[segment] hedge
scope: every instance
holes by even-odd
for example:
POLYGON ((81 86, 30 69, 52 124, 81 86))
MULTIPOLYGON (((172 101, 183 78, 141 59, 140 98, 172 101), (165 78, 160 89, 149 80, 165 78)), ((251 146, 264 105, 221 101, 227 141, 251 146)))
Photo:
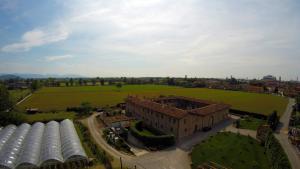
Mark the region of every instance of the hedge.
POLYGON ((137 122, 133 123, 134 124, 130 126, 130 130, 131 134, 137 138, 144 143, 145 146, 152 147, 161 148, 173 145, 175 143, 175 139, 174 135, 168 134, 164 134, 161 132, 153 128, 147 126, 143 126, 142 120, 137 122), (156 134, 160 134, 154 136, 145 134, 139 131, 143 128, 141 127, 144 127, 148 129, 150 131, 156 134), (164 135, 161 135, 162 134, 164 135))
POLYGON ((232 114, 241 115, 246 115, 256 118, 264 120, 267 120, 268 117, 266 115, 254 113, 240 110, 235 109, 231 109, 228 111, 232 114))
POLYGON ((272 168, 277 169, 291 169, 291 166, 286 154, 285 153, 280 144, 273 134, 272 131, 269 131, 266 138, 265 143, 265 150, 266 154, 272 165, 272 168))

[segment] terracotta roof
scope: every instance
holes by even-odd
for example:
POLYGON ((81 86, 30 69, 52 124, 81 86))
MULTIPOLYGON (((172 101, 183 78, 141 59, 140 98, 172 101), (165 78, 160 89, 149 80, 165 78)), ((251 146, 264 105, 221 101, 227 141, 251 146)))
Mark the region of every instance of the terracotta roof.
POLYGON ((169 106, 164 104, 160 104, 153 101, 149 99, 145 99, 137 97, 128 97, 127 100, 133 103, 142 107, 144 107, 152 110, 158 112, 162 113, 175 118, 181 118, 187 115, 187 112, 183 110, 179 109, 175 107, 169 106))
POLYGON ((205 116, 222 110, 229 109, 231 105, 204 100, 179 96, 175 96, 160 98, 154 99, 154 100, 137 97, 131 96, 129 96, 125 101, 130 102, 139 106, 142 107, 150 109, 154 111, 159 112, 172 117, 179 119, 189 114, 196 115, 205 116), (190 110, 185 110, 170 106, 166 104, 161 104, 154 101, 162 100, 166 100, 168 99, 179 99, 191 101, 204 104, 208 104, 207 105, 200 108, 198 108, 190 110))
POLYGON ((196 115, 205 116, 213 113, 216 112, 223 110, 229 109, 230 107, 230 105, 222 104, 212 104, 201 108, 190 110, 189 113, 196 115))

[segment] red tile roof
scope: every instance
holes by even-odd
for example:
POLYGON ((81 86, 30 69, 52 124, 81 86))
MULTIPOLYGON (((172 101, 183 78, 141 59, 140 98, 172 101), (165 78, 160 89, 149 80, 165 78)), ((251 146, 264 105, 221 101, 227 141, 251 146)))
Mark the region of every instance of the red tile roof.
POLYGON ((153 100, 139 97, 131 96, 129 96, 126 100, 126 102, 128 102, 132 103, 141 107, 147 108, 154 111, 179 119, 189 114, 195 115, 204 116, 223 110, 231 108, 230 107, 230 105, 204 100, 179 96, 173 96, 169 97, 159 98, 153 100), (190 110, 185 110, 170 106, 166 104, 161 104, 154 101, 161 100, 165 100, 167 99, 178 99, 191 101, 200 103, 205 104, 207 104, 207 106, 203 106, 203 107, 190 110))

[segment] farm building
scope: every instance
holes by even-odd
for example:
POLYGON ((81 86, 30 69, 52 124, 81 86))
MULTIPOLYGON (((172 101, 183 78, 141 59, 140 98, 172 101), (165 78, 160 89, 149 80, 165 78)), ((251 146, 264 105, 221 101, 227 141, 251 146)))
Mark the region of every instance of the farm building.
POLYGON ((128 116, 132 116, 140 120, 142 120, 148 125, 166 133, 173 134, 178 139, 180 139, 192 135, 198 131, 203 130, 207 128, 211 128, 220 122, 226 119, 229 111, 230 105, 203 100, 191 98, 175 96, 150 99, 132 96, 129 96, 126 100, 126 112, 128 116))
POLYGON ((0 132, 0 169, 49 169, 55 168, 69 169, 84 168, 87 166, 88 158, 82 146, 79 138, 76 132, 73 122, 67 119, 59 123, 55 121, 52 121, 46 124, 38 122, 32 125, 24 123, 18 127, 14 125, 9 125, 3 128, 0 132))

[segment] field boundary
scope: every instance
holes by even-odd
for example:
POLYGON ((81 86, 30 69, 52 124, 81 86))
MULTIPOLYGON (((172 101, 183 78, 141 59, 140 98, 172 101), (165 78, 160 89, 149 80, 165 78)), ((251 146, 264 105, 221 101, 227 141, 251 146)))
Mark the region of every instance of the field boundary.
POLYGON ((32 96, 32 93, 29 94, 21 100, 16 103, 16 105, 18 105, 25 101, 25 100, 31 96, 32 96))

